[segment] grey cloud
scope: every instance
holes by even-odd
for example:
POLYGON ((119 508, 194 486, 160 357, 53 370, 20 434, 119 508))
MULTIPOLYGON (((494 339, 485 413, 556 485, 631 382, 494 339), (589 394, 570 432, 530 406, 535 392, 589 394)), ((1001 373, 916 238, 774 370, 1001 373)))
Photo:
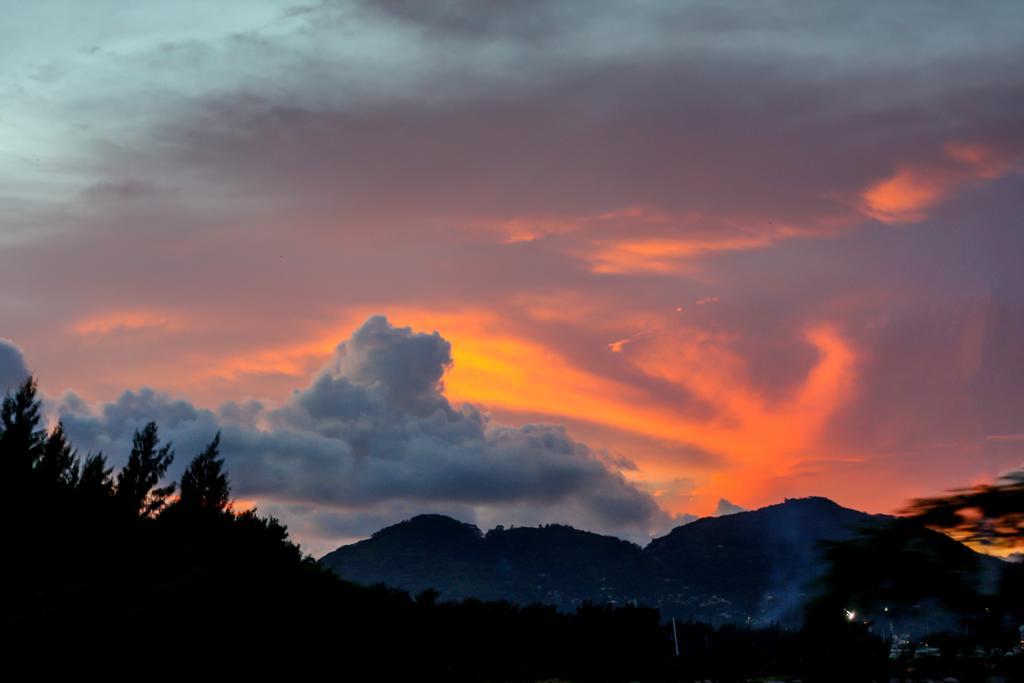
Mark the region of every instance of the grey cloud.
POLYGON ((23 355, 19 347, 9 340, 0 338, 0 393, 5 392, 23 381, 30 374, 23 355))
POLYGON ((530 424, 519 427, 499 425, 474 406, 453 407, 442 393, 441 379, 451 360, 449 343, 438 334, 424 334, 391 325, 383 316, 374 316, 338 347, 334 358, 311 385, 293 395, 286 405, 269 410, 254 402, 224 405, 217 414, 149 389, 124 393, 119 399, 92 411, 73 395, 66 397, 58 411, 78 448, 107 451, 118 465, 129 447, 132 431, 150 419, 158 421, 164 439, 175 442, 179 456, 172 474, 180 470, 218 428, 223 431, 222 445, 237 496, 273 501, 284 510, 296 505, 329 510, 332 521, 309 521, 323 512, 298 514, 313 532, 340 528, 367 530, 358 524, 339 521, 346 511, 368 520, 397 519, 411 511, 473 511, 472 520, 510 523, 569 522, 583 527, 637 537, 665 528, 671 521, 650 496, 630 484, 614 466, 616 459, 573 439, 561 425, 530 424))
MULTIPOLYGON (((331 372, 347 378, 357 384, 372 386, 381 385, 387 394, 387 398, 404 409, 417 414, 429 414, 437 408, 447 408, 447 403, 439 396, 439 388, 444 372, 452 364, 451 345, 436 332, 432 334, 414 334, 410 328, 393 328, 385 317, 377 315, 367 320, 349 340, 339 345, 331 372)), ((306 405, 310 412, 317 410, 315 399, 306 405)))
POLYGON ((724 516, 746 511, 746 508, 737 505, 726 499, 723 498, 718 501, 715 512, 712 514, 715 516, 724 516))
POLYGON ((111 463, 117 466, 123 465, 130 451, 133 433, 151 420, 159 424, 162 442, 173 442, 177 454, 168 476, 177 477, 187 463, 213 436, 220 425, 214 412, 197 408, 187 401, 147 388, 136 391, 125 391, 114 401, 103 404, 96 410, 79 396, 70 391, 56 402, 55 412, 62 421, 72 442, 83 451, 103 452, 111 463))
POLYGON ((261 402, 251 399, 246 401, 230 401, 226 402, 219 407, 218 413, 226 422, 251 426, 256 426, 264 410, 264 406, 261 402))

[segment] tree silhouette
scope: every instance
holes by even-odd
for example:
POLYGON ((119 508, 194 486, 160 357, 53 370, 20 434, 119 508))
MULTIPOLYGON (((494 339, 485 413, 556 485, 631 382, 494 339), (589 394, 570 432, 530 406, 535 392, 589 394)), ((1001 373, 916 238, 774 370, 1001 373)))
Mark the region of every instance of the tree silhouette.
POLYGON ((46 438, 44 430, 40 429, 41 411, 41 402, 37 397, 37 386, 34 378, 30 376, 14 392, 6 395, 0 407, 0 462, 4 484, 9 487, 16 488, 24 486, 43 451, 46 438))
POLYGON ((224 460, 219 457, 220 432, 218 431, 214 438, 204 451, 194 458, 182 476, 180 494, 178 504, 182 509, 192 511, 206 511, 222 513, 228 505, 230 493, 230 487, 227 476, 223 470, 224 460))
POLYGON ((107 467, 106 457, 101 453, 87 455, 80 469, 77 485, 78 491, 88 497, 99 498, 110 496, 113 492, 112 468, 107 467))
POLYGON ((943 496, 915 500, 904 512, 927 526, 948 532, 958 539, 992 547, 1012 549, 1024 545, 1024 470, 1019 470, 1002 477, 994 484, 954 490, 943 496))
POLYGON ((126 465, 118 474, 115 497, 125 509, 138 516, 147 517, 154 515, 165 506, 167 498, 172 495, 176 487, 175 483, 159 488, 155 488, 175 457, 170 443, 158 448, 159 442, 158 431, 155 422, 150 422, 141 430, 136 430, 133 437, 133 447, 126 465))
POLYGON ((77 484, 79 473, 79 466, 77 454, 68 441, 62 422, 58 423, 46 440, 35 469, 41 482, 45 486, 56 486, 64 488, 74 488, 77 484))

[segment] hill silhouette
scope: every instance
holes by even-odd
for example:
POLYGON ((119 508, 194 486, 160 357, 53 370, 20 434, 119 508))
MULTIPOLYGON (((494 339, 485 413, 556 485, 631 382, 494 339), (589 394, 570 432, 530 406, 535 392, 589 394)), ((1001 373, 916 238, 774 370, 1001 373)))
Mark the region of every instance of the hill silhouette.
POLYGON ((825 570, 822 541, 847 541, 863 529, 876 527, 892 519, 883 515, 874 515, 842 507, 826 497, 787 499, 784 503, 721 517, 704 518, 674 529, 669 534, 653 540, 645 549, 662 583, 673 588, 673 594, 655 603, 667 613, 717 622, 774 621, 791 624, 800 620, 802 605, 825 570))
POLYGON ((321 564, 347 579, 366 584, 382 583, 414 592, 434 588, 446 599, 509 600, 520 604, 543 603, 571 610, 586 600, 632 602, 637 596, 637 581, 646 580, 650 574, 647 560, 639 546, 619 539, 553 524, 537 528, 495 528, 485 535, 476 527, 442 515, 421 515, 378 531, 369 539, 340 548, 321 559, 321 564))
MULTIPOLYGON (((757 510, 698 520, 676 528, 642 548, 627 541, 555 524, 538 527, 496 528, 484 534, 477 527, 440 515, 422 515, 378 531, 366 540, 344 546, 322 557, 320 563, 348 580, 366 584, 381 583, 416 592, 433 588, 445 599, 477 598, 521 603, 544 602, 569 611, 585 601, 619 604, 644 604, 658 607, 663 615, 718 624, 741 623, 799 625, 806 601, 813 595, 827 568, 825 543, 850 541, 865 531, 882 529, 895 518, 847 509, 823 497, 793 499, 757 510)), ((952 551, 973 558, 978 554, 941 534, 921 529, 921 543, 945 557, 952 551)))

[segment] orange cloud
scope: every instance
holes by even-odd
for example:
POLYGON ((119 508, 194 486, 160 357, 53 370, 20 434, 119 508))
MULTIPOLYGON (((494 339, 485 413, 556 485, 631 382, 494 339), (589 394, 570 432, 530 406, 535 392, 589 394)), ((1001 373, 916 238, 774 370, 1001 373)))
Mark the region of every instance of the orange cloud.
POLYGON ((925 219, 930 209, 951 196, 963 186, 973 181, 996 179, 1013 171, 1017 160, 1013 154, 1002 153, 982 143, 951 142, 945 146, 944 152, 951 163, 928 166, 910 166, 900 169, 893 175, 869 186, 861 195, 861 210, 864 214, 888 224, 915 222, 925 219))
POLYGON ((751 228, 716 221, 699 227, 691 234, 679 236, 671 235, 594 239, 575 249, 575 254, 589 264, 591 272, 602 274, 632 274, 653 273, 657 274, 678 272, 695 258, 715 252, 742 251, 764 248, 786 239, 817 234, 826 234, 832 229, 823 225, 813 229, 807 229, 771 222, 751 228))
POLYGON ((945 152, 949 157, 966 165, 974 177, 986 179, 995 179, 1012 172, 1017 160, 1012 152, 1001 152, 985 144, 956 141, 952 141, 945 146, 945 152))
POLYGON ((863 195, 864 211, 870 216, 886 223, 916 222, 924 219, 927 215, 926 211, 945 197, 950 191, 953 181, 947 173, 929 169, 905 169, 867 189, 863 195))
POLYGON ((643 330, 625 338, 609 343, 608 348, 614 353, 620 353, 624 350, 625 346, 635 341, 651 336, 653 332, 649 330, 643 330))
POLYGON ((610 326, 622 325, 624 319, 632 318, 627 311, 607 311, 608 303, 583 290, 560 290, 562 291, 524 293, 510 297, 509 303, 532 319, 541 322, 557 322, 593 325, 594 321, 607 320, 610 326))
POLYGON ((749 385, 743 359, 729 350, 729 340, 692 332, 687 339, 669 338, 648 346, 644 355, 634 356, 636 364, 649 374, 684 386, 716 411, 709 421, 676 420, 677 438, 704 449, 726 456, 732 464, 727 470, 713 475, 703 483, 707 499, 723 496, 747 501, 759 499, 757 488, 766 478, 784 475, 812 455, 813 446, 829 419, 852 396, 856 355, 846 340, 832 327, 823 325, 806 330, 804 339, 818 351, 818 361, 795 392, 786 400, 770 402, 749 385))
POLYGON ((799 227, 753 217, 713 216, 694 213, 671 213, 647 206, 632 206, 602 214, 567 216, 548 215, 516 217, 508 219, 478 219, 471 224, 471 229, 499 235, 501 242, 509 244, 534 240, 548 236, 577 234, 559 245, 563 250, 587 262, 592 272, 602 274, 670 273, 678 271, 693 259, 708 253, 759 249, 790 238, 833 234, 850 222, 849 216, 823 216, 806 226, 799 227))
POLYGON ((481 230, 499 235, 503 243, 514 243, 530 241, 551 235, 565 234, 593 228, 613 228, 640 225, 664 225, 679 219, 651 207, 631 206, 623 209, 597 214, 566 216, 553 215, 523 216, 504 219, 480 219, 472 222, 473 229, 481 230))
POLYGON ((186 328, 184 318, 177 314, 162 311, 139 309, 108 312, 80 319, 71 325, 71 330, 77 335, 103 335, 123 331, 151 330, 156 331, 179 331, 186 328))
POLYGON ((681 260, 712 251, 746 250, 765 246, 772 241, 766 237, 750 237, 720 240, 710 239, 684 239, 658 238, 634 240, 607 241, 597 244, 594 249, 585 254, 584 258, 590 262, 592 272, 603 274, 622 274, 646 272, 655 273, 669 273, 677 270, 681 260))
POLYGON ((548 235, 569 233, 580 229, 585 222, 585 219, 568 218, 549 216, 524 217, 501 220, 484 220, 476 222, 475 226, 489 232, 493 232, 500 236, 502 242, 508 244, 532 241, 548 235))
POLYGON ((628 344, 633 340, 629 338, 625 338, 616 341, 609 344, 608 347, 612 352, 617 353, 621 353, 624 347, 628 344))

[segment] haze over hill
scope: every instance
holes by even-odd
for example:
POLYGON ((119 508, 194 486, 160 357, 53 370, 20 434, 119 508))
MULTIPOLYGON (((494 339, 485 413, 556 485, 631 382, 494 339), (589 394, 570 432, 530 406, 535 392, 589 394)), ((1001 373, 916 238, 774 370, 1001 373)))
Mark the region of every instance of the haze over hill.
MULTIPOLYGON (((321 559, 321 563, 346 579, 369 584, 380 582, 415 592, 432 588, 440 591, 442 599, 478 598, 526 603, 545 602, 570 610, 584 601, 646 604, 660 608, 663 615, 714 622, 799 623, 802 607, 825 568, 820 542, 849 540, 861 529, 878 528, 894 518, 847 509, 823 497, 793 499, 757 510, 698 520, 676 528, 642 548, 633 543, 556 524, 529 528, 496 528, 484 533, 476 527, 441 515, 422 515, 378 531, 369 539, 339 548, 321 559)), ((943 535, 921 529, 923 544, 938 553, 975 553, 943 535)))

